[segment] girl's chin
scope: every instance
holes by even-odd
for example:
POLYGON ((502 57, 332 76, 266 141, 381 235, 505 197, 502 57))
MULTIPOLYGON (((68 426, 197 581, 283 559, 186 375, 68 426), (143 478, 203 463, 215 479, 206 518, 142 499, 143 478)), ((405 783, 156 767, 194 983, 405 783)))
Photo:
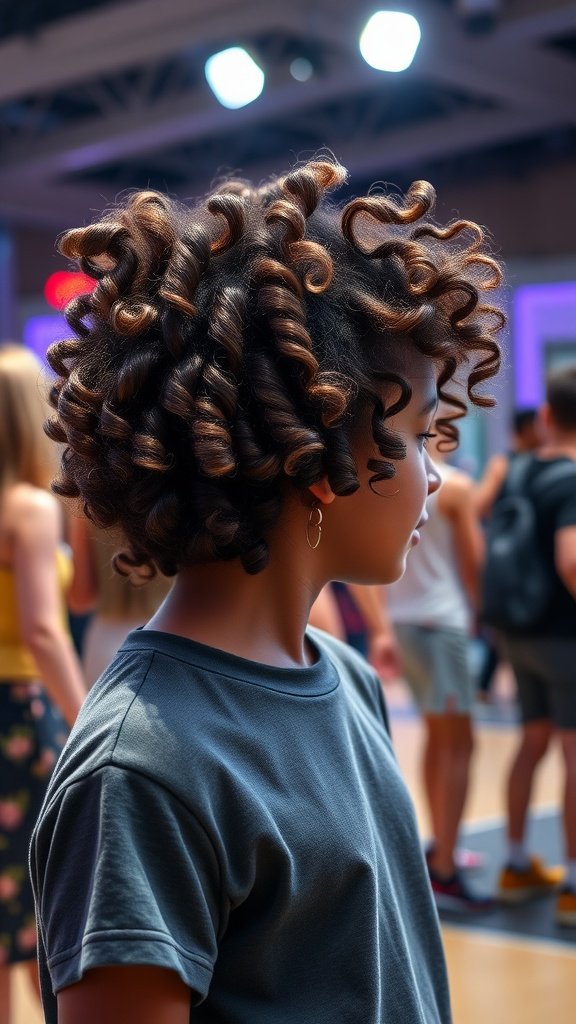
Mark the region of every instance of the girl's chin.
POLYGON ((406 562, 409 552, 409 547, 405 552, 394 568, 394 570, 391 570, 385 582, 385 585, 393 584, 399 580, 404 574, 406 567, 406 562))

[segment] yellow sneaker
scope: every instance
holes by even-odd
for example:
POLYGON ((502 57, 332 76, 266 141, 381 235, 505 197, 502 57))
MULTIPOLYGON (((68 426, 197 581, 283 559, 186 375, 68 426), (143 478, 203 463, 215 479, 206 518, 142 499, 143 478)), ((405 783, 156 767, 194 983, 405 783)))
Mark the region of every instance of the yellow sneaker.
POLYGON ((576 891, 569 888, 564 888, 559 894, 557 898, 555 916, 556 923, 561 926, 576 927, 576 891))
POLYGON ((562 883, 564 876, 564 870, 559 867, 546 867, 538 857, 531 857, 529 865, 526 869, 520 870, 509 865, 505 866, 500 875, 499 882, 499 894, 502 901, 510 903, 520 903, 535 897, 555 892, 562 883))

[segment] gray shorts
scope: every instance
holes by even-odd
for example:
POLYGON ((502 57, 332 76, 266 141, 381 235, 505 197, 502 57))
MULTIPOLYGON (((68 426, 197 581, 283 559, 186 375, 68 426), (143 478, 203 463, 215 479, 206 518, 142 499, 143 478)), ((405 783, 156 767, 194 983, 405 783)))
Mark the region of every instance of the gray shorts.
POLYGON ((475 681, 471 670, 468 634, 463 630, 440 627, 427 627, 399 622, 395 627, 405 676, 415 700, 422 712, 432 714, 444 714, 448 712, 459 714, 470 714, 473 706, 475 690, 475 681))
POLYGON ((551 721, 559 730, 576 730, 576 640, 571 638, 516 636, 499 636, 499 646, 503 656, 511 665, 516 681, 522 721, 526 723, 545 719, 551 721))

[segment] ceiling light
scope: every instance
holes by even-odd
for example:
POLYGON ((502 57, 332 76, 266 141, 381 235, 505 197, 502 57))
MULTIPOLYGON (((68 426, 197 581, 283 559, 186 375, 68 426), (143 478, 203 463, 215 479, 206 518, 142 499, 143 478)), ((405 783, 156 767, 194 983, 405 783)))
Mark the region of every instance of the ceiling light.
POLYGON ((374 69, 392 72, 400 72, 409 67, 412 62, 421 38, 420 27, 417 20, 410 14, 388 11, 379 11, 370 18, 360 36, 360 51, 365 61, 374 69))
POLYGON ((252 102, 260 96, 264 86, 265 76, 262 70, 245 49, 238 47, 232 47, 214 54, 205 62, 205 75, 209 85, 220 104, 230 109, 238 109, 252 102))

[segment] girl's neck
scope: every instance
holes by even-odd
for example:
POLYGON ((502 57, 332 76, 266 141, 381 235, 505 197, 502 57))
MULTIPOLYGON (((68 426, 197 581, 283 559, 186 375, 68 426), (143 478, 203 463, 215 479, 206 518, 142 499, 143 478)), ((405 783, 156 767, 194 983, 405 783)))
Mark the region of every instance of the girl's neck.
POLYGON ((173 588, 146 628, 177 634, 257 662, 283 668, 299 667, 311 663, 313 657, 306 643, 304 635, 311 606, 321 586, 306 578, 306 558, 304 552, 296 550, 285 535, 280 554, 272 548, 269 566, 253 577, 246 573, 239 561, 210 563, 183 569, 177 576, 173 588))

